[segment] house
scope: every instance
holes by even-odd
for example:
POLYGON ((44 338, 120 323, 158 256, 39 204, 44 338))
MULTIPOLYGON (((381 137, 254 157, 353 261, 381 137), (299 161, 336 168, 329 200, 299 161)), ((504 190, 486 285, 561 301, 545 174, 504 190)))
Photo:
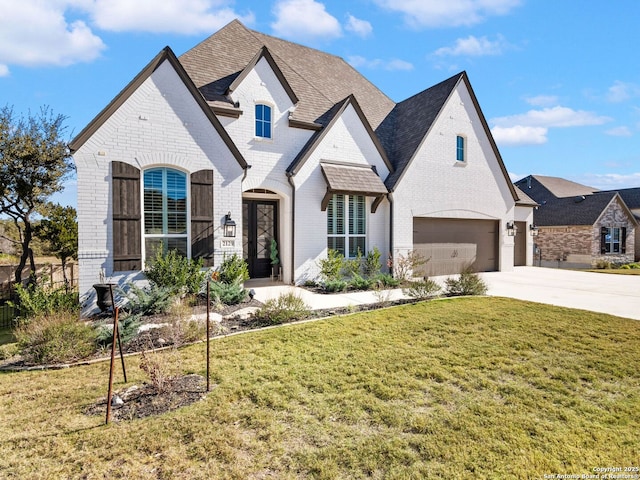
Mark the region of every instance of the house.
MULTIPOLYGON (((284 282, 298 284, 318 276, 318 262, 333 248, 350 257, 376 248, 395 260, 415 249, 430 257, 425 274, 457 273, 470 264, 476 271, 512 269, 515 244, 506 227, 517 220, 531 226, 533 217, 531 201, 522 201, 509 177, 465 71, 396 104, 341 58, 248 29, 235 20, 178 58, 166 46, 70 144, 77 169, 79 238, 80 292, 86 297, 101 275, 117 282, 139 279, 146 260, 157 248, 177 249, 188 257, 203 258, 207 266, 218 266, 225 256, 236 253, 247 260, 251 278, 270 276, 270 241, 276 240, 284 282), (225 224, 235 223, 235 236, 226 236, 225 224)), ((524 245, 527 265, 532 263, 533 240, 527 236, 524 245)))
POLYGON ((575 268, 590 268, 602 261, 621 264, 632 262, 637 257, 636 246, 636 230, 639 223, 619 191, 602 191, 560 178, 536 175, 531 175, 516 182, 515 185, 540 205, 534 211, 534 223, 537 228, 536 245, 537 249, 536 264, 543 266, 575 268))
MULTIPOLYGON (((627 188, 625 189, 620 189, 616 190, 632 213, 638 225, 640 225, 640 188, 627 188)), ((640 234, 638 234, 638 230, 636 230, 634 249, 634 262, 640 262, 640 234)))

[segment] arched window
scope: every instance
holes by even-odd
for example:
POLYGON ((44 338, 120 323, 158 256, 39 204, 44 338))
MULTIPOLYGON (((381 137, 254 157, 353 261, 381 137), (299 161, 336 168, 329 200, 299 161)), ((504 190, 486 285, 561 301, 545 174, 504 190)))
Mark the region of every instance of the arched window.
POLYGON ((184 256, 188 256, 187 193, 187 175, 181 171, 162 167, 149 169, 144 171, 144 193, 143 197, 144 221, 144 234, 145 256, 148 259, 153 257, 160 248, 165 252, 169 250, 176 250, 184 256))
POLYGON ((272 110, 270 106, 262 104, 256 104, 255 109, 255 136, 263 138, 272 138, 272 110))

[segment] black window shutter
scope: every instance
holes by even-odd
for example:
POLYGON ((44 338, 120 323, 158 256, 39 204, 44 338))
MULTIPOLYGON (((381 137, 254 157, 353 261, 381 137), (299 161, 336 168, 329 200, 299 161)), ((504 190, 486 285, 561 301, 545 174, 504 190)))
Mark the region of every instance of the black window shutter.
POLYGON ((141 236, 141 215, 140 170, 133 166, 122 162, 112 161, 112 198, 114 271, 127 271, 138 270, 142 269, 141 236))
POLYGON ((214 262, 214 228, 213 205, 213 170, 201 170, 191 174, 191 256, 195 259, 202 258, 206 267, 213 266, 214 262))
POLYGON ((606 253, 606 237, 608 232, 608 228, 606 227, 601 227, 600 244, 601 255, 606 253))
POLYGON ((626 227, 622 227, 621 230, 621 253, 624 254, 626 253, 626 227))

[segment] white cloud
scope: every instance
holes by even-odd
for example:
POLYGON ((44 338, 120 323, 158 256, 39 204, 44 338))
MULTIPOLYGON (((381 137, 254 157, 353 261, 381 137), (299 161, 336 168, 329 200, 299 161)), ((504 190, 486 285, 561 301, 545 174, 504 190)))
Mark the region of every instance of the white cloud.
POLYGON ((605 174, 587 174, 571 179, 574 181, 584 184, 593 186, 595 188, 603 190, 610 190, 626 188, 634 188, 640 186, 640 172, 625 174, 615 174, 611 173, 605 174))
POLYGON ((544 127, 537 127, 516 125, 511 127, 503 127, 497 126, 491 129, 492 134, 497 144, 501 146, 539 145, 547 142, 547 137, 548 129, 544 127))
POLYGON ((631 131, 628 127, 624 126, 618 126, 620 127, 615 127, 610 129, 604 132, 608 135, 619 137, 629 137, 633 135, 631 131))
POLYGON ((410 25, 416 27, 452 27, 473 25, 484 21, 487 17, 507 14, 514 8, 521 4, 521 0, 450 0, 446 1, 438 0, 374 0, 377 4, 386 9, 404 14, 406 22, 410 25))
POLYGON ((225 6, 228 2, 216 0, 182 0, 178 2, 171 0, 95 0, 90 10, 93 21, 98 27, 104 30, 119 32, 128 31, 140 31, 156 33, 168 33, 187 34, 212 33, 236 18, 240 18, 245 23, 253 23, 254 19, 253 13, 249 13, 243 17, 230 8, 225 6))
POLYGON ((599 116, 592 112, 584 111, 577 111, 567 107, 557 106, 536 110, 531 110, 524 114, 494 118, 491 121, 494 125, 504 127, 511 127, 516 125, 529 126, 538 126, 547 128, 552 127, 570 127, 594 125, 600 125, 609 122, 611 119, 605 116, 599 116))
POLYGON ((533 106, 546 107, 554 106, 558 104, 558 97, 549 95, 539 95, 537 96, 524 98, 526 102, 533 106))
POLYGON ((7 65, 1 64, 0 65, 0 77, 4 77, 9 76, 9 69, 7 65))
POLYGON ((619 81, 616 81, 608 90, 606 97, 609 102, 614 103, 619 103, 635 98, 640 97, 640 86, 632 83, 627 83, 619 81))
POLYGON ((454 46, 440 48, 433 53, 438 56, 478 56, 501 55, 508 45, 503 36, 498 35, 496 40, 492 41, 485 36, 479 38, 472 35, 470 37, 457 39, 454 46))
POLYGON ((398 59, 392 59, 387 61, 380 59, 367 59, 361 56, 352 56, 348 58, 348 63, 356 68, 381 69, 391 71, 408 71, 413 70, 414 66, 409 62, 398 59))
POLYGON ((70 1, 45 2, 32 0, 22 0, 20 1, 2 1, 2 15, 0 15, 0 63, 4 68, 0 67, 0 71, 8 75, 8 66, 12 64, 26 66, 49 65, 64 66, 80 62, 88 62, 96 59, 106 47, 102 40, 92 32, 88 25, 82 20, 69 21, 65 16, 66 10, 75 4, 70 1))
POLYGON ((494 118, 489 121, 494 126, 491 130, 496 142, 501 145, 532 145, 543 144, 547 142, 547 136, 549 128, 559 128, 600 125, 612 120, 608 117, 599 116, 592 112, 584 111, 577 111, 567 107, 556 106, 537 110, 531 110, 523 114, 494 118))
POLYGON ((347 23, 345 29, 363 38, 367 37, 372 34, 373 29, 371 24, 367 21, 359 19, 349 14, 348 16, 347 23))
POLYGON ((296 39, 330 39, 342 36, 342 30, 338 20, 326 11, 324 4, 311 0, 278 0, 274 6, 273 10, 276 20, 271 26, 275 34, 282 37, 296 39))

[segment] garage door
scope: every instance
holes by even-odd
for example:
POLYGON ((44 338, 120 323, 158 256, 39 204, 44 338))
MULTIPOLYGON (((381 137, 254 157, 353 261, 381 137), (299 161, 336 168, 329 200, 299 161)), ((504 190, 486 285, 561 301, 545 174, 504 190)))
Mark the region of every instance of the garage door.
POLYGON ((423 218, 415 217, 413 223, 413 237, 414 247, 420 254, 429 259, 424 268, 424 275, 429 276, 456 274, 470 266, 476 272, 498 270, 498 221, 490 220, 445 219, 423 218))

